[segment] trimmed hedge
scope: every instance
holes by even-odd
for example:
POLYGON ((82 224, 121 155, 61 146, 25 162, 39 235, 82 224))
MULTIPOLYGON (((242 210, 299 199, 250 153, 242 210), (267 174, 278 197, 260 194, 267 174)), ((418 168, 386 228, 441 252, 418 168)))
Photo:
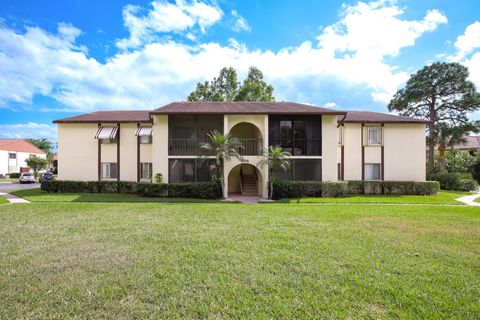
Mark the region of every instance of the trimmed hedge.
POLYGON ((273 191, 273 199, 313 197, 341 197, 347 194, 368 194, 401 195, 432 195, 437 193, 440 188, 440 184, 436 181, 425 181, 421 182, 411 181, 338 181, 334 182, 306 181, 295 181, 279 180, 274 182, 273 191))
POLYGON ((119 181, 72 181, 54 180, 52 181, 43 181, 41 185, 41 190, 51 193, 134 193, 146 197, 179 197, 190 198, 213 199, 217 199, 222 197, 221 185, 216 181, 208 182, 186 183, 172 183, 168 184, 162 183, 158 184, 154 183, 119 181))
POLYGON ((20 177, 20 173, 11 173, 7 175, 9 176, 9 178, 13 179, 18 178, 20 177))
POLYGON ((298 181, 278 180, 273 183, 273 192, 272 199, 292 198, 313 197, 340 197, 345 195, 347 190, 347 183, 343 181, 333 182, 309 181, 298 181))

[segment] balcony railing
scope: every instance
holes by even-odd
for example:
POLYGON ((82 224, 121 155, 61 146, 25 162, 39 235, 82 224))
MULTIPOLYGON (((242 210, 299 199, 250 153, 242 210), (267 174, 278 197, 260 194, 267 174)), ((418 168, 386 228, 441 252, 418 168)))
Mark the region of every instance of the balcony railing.
POLYGON ((269 145, 280 146, 286 151, 291 153, 294 156, 321 156, 321 139, 301 139, 287 140, 283 139, 279 140, 271 139, 269 141, 269 145))
MULTIPOLYGON (((188 156, 195 156, 200 154, 200 144, 205 143, 211 141, 208 139, 169 139, 169 155, 188 156)), ((261 155, 263 150, 263 139, 239 139, 242 147, 238 152, 242 155, 261 155)))
POLYGON ((243 148, 241 148, 239 153, 246 156, 253 155, 253 156, 262 155, 263 149, 263 140, 261 139, 239 139, 243 148))

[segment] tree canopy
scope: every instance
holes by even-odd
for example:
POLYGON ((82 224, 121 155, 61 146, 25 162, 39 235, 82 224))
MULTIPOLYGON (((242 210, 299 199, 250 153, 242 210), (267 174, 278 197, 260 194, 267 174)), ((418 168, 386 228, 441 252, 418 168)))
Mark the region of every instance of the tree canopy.
POLYGON ((274 101, 275 99, 273 95, 273 86, 266 83, 263 79, 263 74, 257 67, 250 67, 249 72, 245 80, 240 84, 237 79, 237 73, 235 69, 231 67, 225 67, 220 70, 219 76, 214 78, 212 81, 206 81, 197 83, 196 89, 189 94, 188 101, 274 101))
POLYGON ((38 176, 38 172, 41 170, 46 168, 48 164, 48 161, 45 159, 37 157, 32 157, 25 160, 29 168, 30 168, 34 171, 34 175, 36 179, 38 176))
POLYGON ((469 121, 467 117, 468 113, 472 112, 480 108, 480 96, 472 82, 468 80, 469 73, 466 67, 458 63, 452 63, 438 62, 424 67, 410 77, 405 87, 397 92, 389 104, 389 111, 397 111, 402 115, 426 119, 430 122, 428 126, 429 164, 429 169, 434 170, 434 152, 436 140, 436 136, 439 131, 436 129, 439 123, 447 123, 454 126, 467 124, 469 121))
POLYGON ((52 143, 45 138, 28 138, 27 141, 36 146, 47 154, 48 157, 52 156, 52 143))

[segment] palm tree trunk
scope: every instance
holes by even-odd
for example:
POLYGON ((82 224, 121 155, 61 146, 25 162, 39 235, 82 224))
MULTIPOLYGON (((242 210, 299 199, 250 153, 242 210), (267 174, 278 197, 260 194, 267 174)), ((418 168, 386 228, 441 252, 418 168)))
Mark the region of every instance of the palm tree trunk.
POLYGON ((441 171, 441 172, 445 170, 445 152, 446 148, 444 144, 440 144, 438 149, 439 153, 439 171, 441 171))

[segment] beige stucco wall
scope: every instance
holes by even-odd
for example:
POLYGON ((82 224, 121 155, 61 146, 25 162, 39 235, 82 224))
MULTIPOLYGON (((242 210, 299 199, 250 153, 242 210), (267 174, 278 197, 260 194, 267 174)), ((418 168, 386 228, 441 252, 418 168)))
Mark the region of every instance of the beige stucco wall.
POLYGON ((361 140, 361 124, 344 124, 343 134, 344 154, 344 180, 362 180, 362 170, 361 165, 362 161, 361 154, 362 141, 361 140))
POLYGON ((365 163, 381 163, 381 146, 365 146, 365 163))
MULTIPOLYGON (((152 163, 152 144, 140 144, 140 162, 151 163, 152 163)), ((152 143, 154 143, 153 141, 152 143)))
POLYGON ((384 138, 385 180, 409 180, 422 181, 426 179, 425 156, 426 158, 425 124, 410 124, 406 125, 394 124, 385 124, 384 131, 384 138))
POLYGON ((97 168, 98 158, 98 144, 94 136, 98 128, 98 124, 58 124, 58 178, 61 180, 97 180, 98 166, 97 168))
POLYGON ((322 181, 337 181, 337 150, 338 146, 337 141, 337 117, 335 116, 326 115, 322 117, 322 181))
POLYGON ((153 172, 152 175, 155 176, 155 174, 160 173, 163 175, 163 181, 167 183, 168 181, 168 115, 154 115, 153 118, 153 137, 152 152, 151 152, 153 172))
POLYGON ((135 132, 137 129, 137 123, 121 123, 120 126, 120 180, 127 181, 137 181, 137 136, 135 136, 135 132))

